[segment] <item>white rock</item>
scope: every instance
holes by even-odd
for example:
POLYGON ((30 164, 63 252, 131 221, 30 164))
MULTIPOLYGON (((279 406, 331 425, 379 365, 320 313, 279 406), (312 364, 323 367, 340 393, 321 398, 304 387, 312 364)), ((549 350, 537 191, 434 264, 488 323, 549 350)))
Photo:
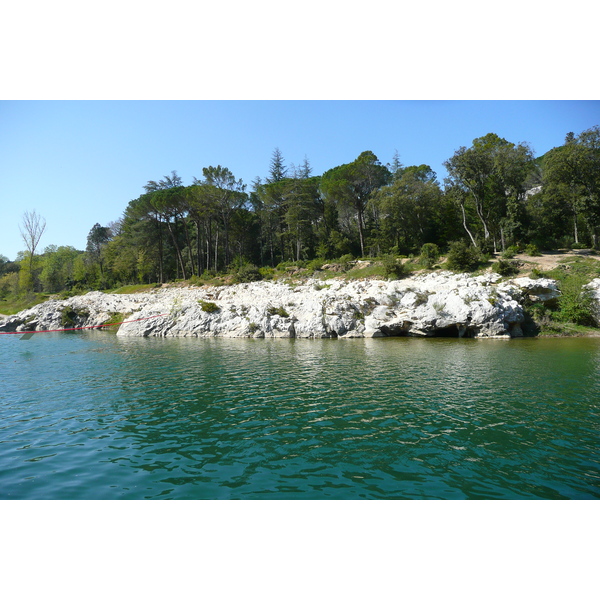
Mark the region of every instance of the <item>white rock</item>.
POLYGON ((131 314, 117 332, 119 336, 273 337, 324 338, 380 337, 394 335, 431 336, 442 334, 478 337, 509 337, 522 334, 519 324, 523 319, 523 310, 518 301, 523 280, 498 285, 498 274, 477 276, 440 272, 426 274, 397 281, 363 280, 350 281, 330 280, 326 284, 319 280, 308 280, 296 286, 278 282, 256 282, 231 286, 198 288, 164 288, 141 294, 118 295, 95 292, 61 301, 49 301, 0 322, 0 330, 61 328, 61 312, 66 306, 79 312, 77 326, 99 325, 116 313, 131 314), (219 309, 213 313, 204 311, 198 301, 213 302, 219 309))

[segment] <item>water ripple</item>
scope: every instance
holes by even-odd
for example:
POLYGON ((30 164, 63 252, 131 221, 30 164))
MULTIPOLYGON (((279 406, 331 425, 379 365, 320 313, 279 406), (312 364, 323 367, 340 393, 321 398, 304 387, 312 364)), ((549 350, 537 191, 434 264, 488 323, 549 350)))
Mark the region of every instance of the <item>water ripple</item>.
POLYGON ((501 341, 392 339, 351 341, 180 339, 122 339, 98 331, 85 336, 58 335, 29 340, 27 348, 11 342, 0 347, 5 373, 0 394, 0 498, 258 498, 415 499, 599 498, 600 348, 599 340, 543 340, 501 341))

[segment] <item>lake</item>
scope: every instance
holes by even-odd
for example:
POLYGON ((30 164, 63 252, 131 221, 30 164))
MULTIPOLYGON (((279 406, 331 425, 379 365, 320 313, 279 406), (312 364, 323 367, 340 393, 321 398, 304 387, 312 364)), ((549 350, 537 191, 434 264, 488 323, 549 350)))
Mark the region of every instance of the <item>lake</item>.
POLYGON ((0 336, 0 499, 600 499, 600 338, 488 340, 403 338, 336 340, 149 338, 120 338, 109 331, 37 334, 25 341, 10 335, 0 336))

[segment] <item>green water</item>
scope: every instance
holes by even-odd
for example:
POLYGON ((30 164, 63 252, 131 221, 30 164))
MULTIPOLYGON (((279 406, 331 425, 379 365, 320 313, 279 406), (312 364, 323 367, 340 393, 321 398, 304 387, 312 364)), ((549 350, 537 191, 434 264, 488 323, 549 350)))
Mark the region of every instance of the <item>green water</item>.
POLYGON ((123 339, 104 331, 72 334, 39 334, 24 342, 12 335, 0 338, 0 499, 600 499, 600 339, 459 340, 402 338, 365 340, 123 339))

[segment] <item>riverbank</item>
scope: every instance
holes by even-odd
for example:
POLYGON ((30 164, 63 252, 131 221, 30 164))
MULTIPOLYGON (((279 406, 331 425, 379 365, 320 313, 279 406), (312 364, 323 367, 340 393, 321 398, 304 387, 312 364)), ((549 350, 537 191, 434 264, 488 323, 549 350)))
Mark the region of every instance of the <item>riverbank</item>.
MULTIPOLYGON (((63 300, 50 300, 0 321, 0 332, 37 331, 96 326, 125 321, 118 329, 118 336, 147 337, 359 338, 400 336, 429 337, 513 338, 523 336, 526 317, 525 305, 553 305, 560 294, 556 281, 550 279, 522 277, 507 280, 495 273, 472 275, 438 271, 420 274, 394 281, 375 279, 354 280, 310 278, 296 281, 262 281, 224 286, 163 287, 135 294, 112 294, 93 292, 63 300)), ((599 297, 600 279, 594 293, 599 297)))

